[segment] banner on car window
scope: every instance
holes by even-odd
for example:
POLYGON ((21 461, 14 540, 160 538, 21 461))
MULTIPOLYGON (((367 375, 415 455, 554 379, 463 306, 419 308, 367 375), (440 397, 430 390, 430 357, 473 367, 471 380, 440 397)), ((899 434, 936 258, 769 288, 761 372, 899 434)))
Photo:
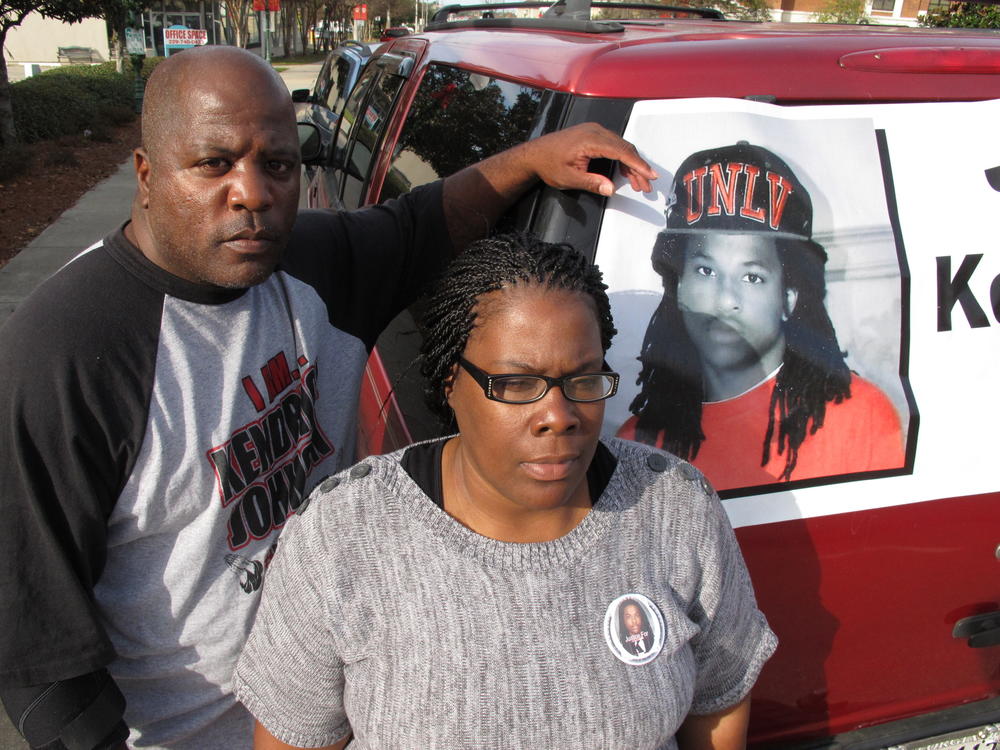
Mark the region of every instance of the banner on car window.
POLYGON ((997 373, 1000 362, 1000 147, 1000 102, 796 107, 789 108, 735 100, 703 99, 638 102, 624 134, 660 174, 652 194, 635 194, 624 179, 606 207, 596 258, 606 277, 618 333, 607 359, 622 376, 620 394, 608 402, 604 432, 653 444, 683 456, 702 469, 721 494, 735 526, 771 522, 996 490, 993 427, 1000 419, 997 373))

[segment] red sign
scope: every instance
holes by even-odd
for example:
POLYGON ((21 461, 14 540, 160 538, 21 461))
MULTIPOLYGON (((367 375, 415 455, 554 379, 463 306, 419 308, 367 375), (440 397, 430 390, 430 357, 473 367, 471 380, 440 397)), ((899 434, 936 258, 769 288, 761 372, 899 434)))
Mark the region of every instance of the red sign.
POLYGON ((253 0, 253 9, 255 12, 259 11, 263 11, 266 9, 265 4, 265 0, 253 0))
POLYGON ((353 7, 353 20, 368 21, 368 4, 361 4, 353 7))
POLYGON ((280 0, 267 0, 268 10, 274 12, 280 11, 280 0))

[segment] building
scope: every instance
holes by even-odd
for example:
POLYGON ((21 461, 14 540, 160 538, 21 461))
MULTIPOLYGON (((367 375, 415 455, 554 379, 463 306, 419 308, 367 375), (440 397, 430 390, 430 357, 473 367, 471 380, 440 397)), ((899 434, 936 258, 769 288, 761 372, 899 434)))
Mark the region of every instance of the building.
MULTIPOLYGON (((100 19, 87 19, 77 24, 68 24, 33 13, 8 33, 3 53, 6 57, 10 81, 16 81, 55 66, 70 63, 97 63, 113 59, 115 52, 111 47, 106 22, 100 19)), ((217 0, 154 0, 143 11, 135 26, 143 30, 148 55, 164 55, 163 29, 176 25, 206 30, 210 44, 235 43, 231 22, 227 21, 224 2, 217 0)), ((260 49, 260 36, 256 13, 249 13, 246 46, 251 49, 260 49)))

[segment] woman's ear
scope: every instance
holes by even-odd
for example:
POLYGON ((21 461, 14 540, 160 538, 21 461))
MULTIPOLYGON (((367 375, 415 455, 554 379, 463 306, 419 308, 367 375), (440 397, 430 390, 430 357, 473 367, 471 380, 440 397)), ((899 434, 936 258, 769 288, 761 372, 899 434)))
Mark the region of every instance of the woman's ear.
POLYGON ((449 373, 444 380, 443 387, 443 392, 445 397, 445 401, 450 407, 454 381, 457 374, 458 365, 456 363, 452 365, 449 373))
POLYGON ((785 296, 783 313, 782 317, 783 321, 787 321, 793 313, 797 304, 798 292, 795 288, 787 288, 785 291, 785 296))

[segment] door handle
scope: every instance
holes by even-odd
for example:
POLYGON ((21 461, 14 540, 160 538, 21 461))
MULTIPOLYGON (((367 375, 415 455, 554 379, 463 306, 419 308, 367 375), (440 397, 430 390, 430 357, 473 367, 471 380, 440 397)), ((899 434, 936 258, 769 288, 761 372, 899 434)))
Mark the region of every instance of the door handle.
POLYGON ((974 648, 979 648, 1000 645, 1000 610, 976 615, 963 618, 955 623, 952 634, 954 638, 968 638, 968 646, 974 648))

